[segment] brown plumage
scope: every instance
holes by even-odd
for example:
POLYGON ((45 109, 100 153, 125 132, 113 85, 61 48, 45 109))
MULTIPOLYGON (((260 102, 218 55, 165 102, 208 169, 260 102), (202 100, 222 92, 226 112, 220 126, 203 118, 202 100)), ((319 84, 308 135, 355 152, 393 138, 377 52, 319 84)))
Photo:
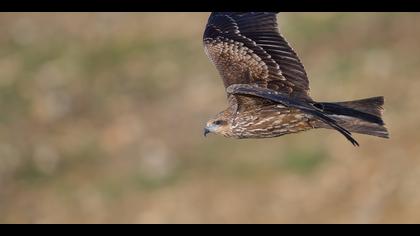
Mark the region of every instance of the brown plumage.
POLYGON ((303 65, 295 52, 278 31, 276 13, 262 12, 215 12, 210 15, 204 34, 203 40, 206 53, 218 70, 223 81, 227 92, 229 105, 227 109, 221 112, 214 118, 208 121, 205 128, 205 135, 210 132, 236 138, 269 138, 316 128, 329 128, 337 130, 347 138, 353 145, 358 145, 357 141, 352 137, 351 132, 366 134, 387 138, 388 133, 381 118, 382 113, 383 97, 377 97, 355 101, 336 103, 323 103, 315 102, 309 95, 309 81, 303 65))

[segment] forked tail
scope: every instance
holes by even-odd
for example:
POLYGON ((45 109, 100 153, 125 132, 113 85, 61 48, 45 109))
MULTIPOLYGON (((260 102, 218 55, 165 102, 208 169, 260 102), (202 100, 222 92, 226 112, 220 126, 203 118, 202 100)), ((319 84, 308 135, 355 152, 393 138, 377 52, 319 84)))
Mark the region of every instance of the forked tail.
MULTIPOLYGON (((325 115, 335 120, 338 125, 351 132, 375 136, 385 138, 389 138, 389 134, 382 119, 384 99, 383 97, 374 97, 370 98, 352 101, 332 103, 318 103, 312 104, 325 115)), ((318 128, 331 128, 331 126, 322 121, 318 121, 315 126, 318 128)))

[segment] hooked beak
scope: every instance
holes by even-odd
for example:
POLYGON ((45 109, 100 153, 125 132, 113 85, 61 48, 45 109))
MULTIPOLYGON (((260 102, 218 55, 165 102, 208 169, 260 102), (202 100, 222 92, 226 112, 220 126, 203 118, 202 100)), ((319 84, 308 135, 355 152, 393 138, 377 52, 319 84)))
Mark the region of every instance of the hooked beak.
POLYGON ((204 137, 206 137, 210 132, 210 130, 206 128, 204 128, 204 137))

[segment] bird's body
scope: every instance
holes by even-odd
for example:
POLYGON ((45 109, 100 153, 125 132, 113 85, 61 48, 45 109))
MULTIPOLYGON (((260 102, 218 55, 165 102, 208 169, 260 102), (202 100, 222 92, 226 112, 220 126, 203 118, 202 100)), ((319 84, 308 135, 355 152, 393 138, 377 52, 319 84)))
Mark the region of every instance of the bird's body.
POLYGON ((274 107, 263 107, 263 108, 241 114, 235 119, 232 128, 232 137, 241 138, 272 138, 287 134, 295 133, 313 128, 311 124, 311 118, 295 109, 281 108, 277 109, 274 107))
POLYGON ((315 128, 329 128, 336 129, 355 145, 359 145, 352 137, 350 132, 355 132, 383 137, 388 137, 388 133, 381 118, 383 101, 383 97, 378 97, 349 102, 335 103, 320 103, 313 100, 309 95, 309 81, 303 65, 295 52, 278 31, 276 13, 232 12, 211 13, 204 35, 205 52, 217 68, 223 80, 228 96, 229 107, 221 112, 214 118, 208 121, 205 130, 205 134, 210 132, 233 138, 270 138, 292 133, 309 130, 315 128))
POLYGON ((236 110, 237 102, 233 101, 233 105, 229 107, 226 111, 222 112, 222 117, 228 117, 232 120, 228 124, 226 131, 222 133, 225 137, 242 138, 268 138, 277 137, 285 134, 294 133, 307 130, 313 128, 311 121, 312 117, 302 112, 298 109, 292 109, 282 105, 281 104, 269 103, 259 105, 252 109, 236 110))

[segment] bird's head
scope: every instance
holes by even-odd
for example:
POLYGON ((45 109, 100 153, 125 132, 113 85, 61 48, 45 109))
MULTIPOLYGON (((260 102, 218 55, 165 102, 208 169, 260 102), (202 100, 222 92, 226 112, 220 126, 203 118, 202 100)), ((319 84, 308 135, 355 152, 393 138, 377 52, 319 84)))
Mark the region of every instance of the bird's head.
POLYGON ((230 136, 231 131, 230 120, 226 113, 227 112, 220 112, 216 117, 211 119, 207 122, 205 127, 204 130, 204 136, 207 136, 207 134, 212 133, 221 135, 226 136, 230 136))

